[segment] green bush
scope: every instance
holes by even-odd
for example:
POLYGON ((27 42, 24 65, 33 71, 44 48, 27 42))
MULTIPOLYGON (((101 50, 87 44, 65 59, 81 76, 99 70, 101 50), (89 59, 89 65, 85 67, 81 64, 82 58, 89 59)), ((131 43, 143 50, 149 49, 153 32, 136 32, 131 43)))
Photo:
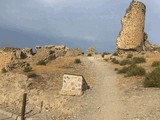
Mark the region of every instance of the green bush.
POLYGON ((93 55, 89 53, 87 56, 91 56, 93 55))
POLYGON ((147 74, 144 80, 144 87, 156 87, 160 88, 160 67, 156 68, 151 72, 152 73, 147 74))
POLYGON ((111 55, 116 56, 118 56, 118 54, 119 53, 115 52, 111 55))
POLYGON ((46 64, 45 60, 41 60, 37 62, 37 65, 46 65, 47 63, 46 64))
POLYGON ((81 61, 80 59, 75 59, 74 63, 78 64, 82 62, 81 61))
POLYGON ((145 63, 146 61, 147 60, 143 57, 134 57, 133 60, 134 63, 145 63))
POLYGON ((31 72, 32 71, 32 67, 28 66, 26 67, 24 67, 23 72, 31 72))
POLYGON ((28 79, 29 78, 37 77, 37 74, 33 72, 29 72, 27 75, 28 79))
POLYGON ((152 63, 152 67, 159 67, 160 65, 160 61, 155 61, 152 63))
POLYGON ((127 60, 122 60, 120 63, 120 65, 125 65, 133 63, 131 61, 126 59, 127 60))
POLYGON ((127 74, 125 75, 129 77, 130 76, 142 76, 146 74, 146 73, 145 69, 136 65, 133 64, 127 67, 123 67, 120 71, 119 69, 118 73, 124 73, 127 74))
POLYGON ((116 71, 118 71, 118 68, 113 69, 116 71))
POLYGON ((1 71, 2 73, 6 73, 8 71, 4 68, 2 68, 1 71))
POLYGON ((127 67, 123 67, 122 69, 118 70, 118 71, 119 74, 124 73, 128 73, 126 72, 130 69, 127 67))
POLYGON ((128 53, 127 58, 132 58, 133 56, 133 54, 129 54, 128 53))
POLYGON ((111 61, 115 64, 119 64, 119 62, 116 58, 112 58, 112 60, 111 61))
POLYGON ((111 53, 105 52, 103 52, 102 57, 106 56, 104 55, 109 55, 111 53))
POLYGON ((51 54, 50 56, 49 54, 48 60, 50 61, 55 59, 55 56, 51 54))

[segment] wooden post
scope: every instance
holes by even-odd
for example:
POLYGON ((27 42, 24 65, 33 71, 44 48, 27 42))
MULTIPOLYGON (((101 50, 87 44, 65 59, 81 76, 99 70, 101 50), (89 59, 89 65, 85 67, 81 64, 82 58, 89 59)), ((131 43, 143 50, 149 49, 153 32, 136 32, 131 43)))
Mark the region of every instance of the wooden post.
POLYGON ((27 93, 24 93, 23 96, 22 108, 21 113, 21 120, 25 120, 25 115, 26 103, 27 93))

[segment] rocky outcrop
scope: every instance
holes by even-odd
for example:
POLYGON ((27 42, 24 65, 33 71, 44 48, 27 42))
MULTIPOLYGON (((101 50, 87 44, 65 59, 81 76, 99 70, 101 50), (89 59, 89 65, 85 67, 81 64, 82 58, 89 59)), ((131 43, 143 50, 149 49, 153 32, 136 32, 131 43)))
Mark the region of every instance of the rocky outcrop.
POLYGON ((0 70, 3 68, 7 67, 5 66, 12 62, 14 58, 13 57, 14 55, 12 53, 3 51, 4 50, 0 50, 0 70))
MULTIPOLYGON (((25 48, 21 50, 22 49, 16 48, 11 48, 7 47, 1 50, 0 51, 0 55, 1 61, 6 61, 4 62, 0 62, 0 69, 4 68, 8 71, 18 68, 20 68, 24 67, 29 64, 35 64, 42 60, 44 60, 46 63, 59 57, 61 57, 65 56, 65 55, 69 49, 65 46, 64 45, 60 46, 50 45, 46 45, 48 46, 36 46, 35 49, 36 53, 33 52, 32 48, 25 48)), ((75 53, 76 54, 80 54, 80 52, 78 48, 75 53)))
POLYGON ((9 73, 1 74, 0 72, 0 83, 1 81, 0 88, 1 88, 0 91, 0 104, 5 103, 12 106, 12 105, 19 106, 20 102, 21 104, 21 100, 24 90, 25 90, 25 86, 27 78, 27 76, 21 74, 13 73, 9 73))
POLYGON ((19 48, 7 47, 6 46, 3 50, 3 51, 8 52, 13 52, 19 50, 21 49, 19 48))
POLYGON ((95 55, 96 53, 96 48, 92 47, 90 48, 88 48, 86 54, 89 55, 90 54, 91 55, 95 55))
POLYGON ((67 47, 62 45, 63 46, 59 46, 49 45, 47 46, 36 46, 35 48, 36 52, 34 56, 34 60, 36 61, 41 60, 47 60, 45 61, 56 59, 58 57, 66 56, 65 55, 68 49, 67 47))
POLYGON ((21 50, 23 51, 21 52, 25 55, 23 56, 30 57, 34 55, 32 48, 25 48, 21 50))
POLYGON ((125 16, 121 19, 122 28, 120 32, 119 37, 117 39, 117 50, 128 50, 139 51, 143 50, 144 38, 144 32, 145 18, 146 6, 141 2, 133 0, 130 5, 126 12, 125 16))
POLYGON ((160 52, 160 46, 150 43, 147 39, 144 43, 145 49, 145 51, 150 51, 151 52, 156 51, 160 52))
POLYGON ((68 57, 75 57, 81 55, 82 55, 82 50, 79 48, 75 49, 71 49, 67 50, 67 52, 65 56, 68 57))

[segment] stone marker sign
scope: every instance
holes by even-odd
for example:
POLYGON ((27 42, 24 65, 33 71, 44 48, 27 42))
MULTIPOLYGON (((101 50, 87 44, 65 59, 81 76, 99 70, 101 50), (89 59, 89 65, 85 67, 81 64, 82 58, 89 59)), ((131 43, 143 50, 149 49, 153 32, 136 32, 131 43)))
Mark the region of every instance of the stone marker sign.
POLYGON ((65 74, 64 73, 63 79, 63 83, 62 90, 61 88, 60 94, 65 95, 71 95, 75 96, 73 95, 77 96, 82 95, 85 90, 89 88, 89 87, 86 82, 83 76, 79 75, 65 74))

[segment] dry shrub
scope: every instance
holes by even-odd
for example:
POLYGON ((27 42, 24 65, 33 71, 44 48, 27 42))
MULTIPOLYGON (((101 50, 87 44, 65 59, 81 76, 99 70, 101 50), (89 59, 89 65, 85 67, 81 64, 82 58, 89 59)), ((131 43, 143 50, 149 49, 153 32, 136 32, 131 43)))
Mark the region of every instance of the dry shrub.
POLYGON ((118 71, 119 74, 123 73, 126 74, 127 77, 134 76, 142 76, 146 74, 146 73, 145 69, 141 67, 134 64, 131 65, 127 67, 124 67, 118 71))
POLYGON ((160 67, 156 68, 151 72, 152 73, 147 74, 144 80, 144 87, 156 87, 160 88, 160 67))

